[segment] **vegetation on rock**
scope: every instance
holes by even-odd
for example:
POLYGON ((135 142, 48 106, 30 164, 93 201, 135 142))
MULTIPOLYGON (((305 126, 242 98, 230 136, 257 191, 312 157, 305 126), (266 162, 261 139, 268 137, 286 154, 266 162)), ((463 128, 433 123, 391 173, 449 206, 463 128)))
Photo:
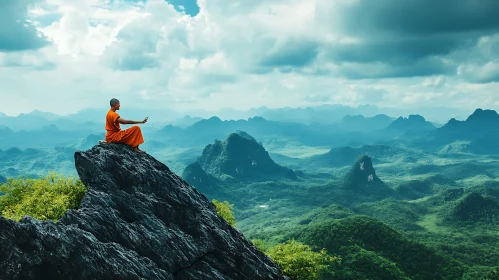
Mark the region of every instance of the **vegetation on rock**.
POLYGON ((61 218, 68 209, 74 209, 78 208, 86 192, 86 188, 82 182, 72 177, 66 177, 53 173, 43 178, 32 179, 22 178, 15 179, 9 178, 6 183, 0 186, 0 190, 4 195, 0 196, 0 214, 7 218, 19 221, 22 217, 27 215, 40 220, 51 220, 56 221, 61 218))
POLYGON ((229 223, 230 225, 235 226, 236 221, 234 217, 234 213, 232 209, 233 209, 234 204, 231 204, 227 201, 220 202, 213 198, 212 203, 214 204, 216 208, 217 214, 229 223))

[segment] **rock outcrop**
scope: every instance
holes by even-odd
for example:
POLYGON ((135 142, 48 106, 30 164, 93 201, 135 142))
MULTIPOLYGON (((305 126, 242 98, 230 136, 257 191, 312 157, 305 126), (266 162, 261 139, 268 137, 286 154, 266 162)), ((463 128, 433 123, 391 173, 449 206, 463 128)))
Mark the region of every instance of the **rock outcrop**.
POLYGON ((215 140, 215 143, 206 146, 202 154, 197 161, 206 173, 210 174, 217 178, 229 176, 238 180, 252 180, 257 181, 261 179, 266 180, 276 178, 281 179, 285 178, 293 180, 297 179, 296 175, 293 170, 279 165, 273 161, 264 147, 248 134, 240 130, 238 133, 230 133, 224 141, 215 140))
POLYGON ((57 223, 40 221, 27 217, 17 222, 0 217, 0 279, 285 279, 277 265, 245 239, 243 235, 218 216, 212 203, 163 164, 149 155, 136 152, 127 146, 116 144, 102 144, 84 152, 75 152, 75 163, 80 179, 89 188, 78 210, 68 211, 57 223))
POLYGON ((356 163, 353 165, 352 169, 348 172, 344 178, 344 183, 343 185, 346 190, 355 192, 360 194, 358 195, 375 196, 381 198, 387 197, 395 194, 393 190, 389 187, 378 177, 372 164, 372 160, 369 156, 363 155, 357 159, 356 163))

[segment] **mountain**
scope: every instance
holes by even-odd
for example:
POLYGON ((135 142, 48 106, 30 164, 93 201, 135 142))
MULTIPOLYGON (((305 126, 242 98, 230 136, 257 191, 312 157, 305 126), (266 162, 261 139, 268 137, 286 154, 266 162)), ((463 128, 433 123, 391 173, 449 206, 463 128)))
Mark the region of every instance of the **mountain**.
POLYGON ((499 205, 493 198, 485 197, 478 193, 473 192, 464 196, 458 201, 453 210, 453 218, 457 220, 464 221, 480 221, 480 220, 496 224, 495 223, 499 221, 499 205))
POLYGON ((217 178, 222 178, 227 177, 242 180, 257 180, 273 178, 285 178, 295 180, 296 176, 293 170, 276 164, 270 157, 268 153, 262 145, 257 142, 254 138, 245 132, 241 131, 237 133, 232 133, 223 141, 216 140, 215 143, 206 146, 202 154, 197 161, 205 172, 217 178))
POLYGON ((360 157, 359 157, 349 172, 347 173, 343 179, 343 188, 346 190, 363 195, 367 196, 386 197, 394 195, 394 191, 383 182, 377 175, 372 163, 372 159, 365 155, 360 157))
POLYGON ((425 197, 426 196, 434 194, 443 189, 441 188, 447 188, 460 187, 455 181, 445 177, 439 174, 427 177, 421 180, 412 180, 404 182, 397 186, 396 190, 402 197, 413 200, 425 197))
POLYGON ((0 183, 4 183, 7 182, 7 178, 1 175, 0 176, 0 183))
POLYGON ((210 197, 215 197, 220 191, 220 187, 222 184, 222 182, 210 174, 207 174, 203 169, 199 162, 195 162, 186 166, 182 174, 182 178, 202 193, 210 197))
POLYGON ((37 110, 35 110, 30 113, 29 114, 29 115, 34 116, 40 117, 49 121, 53 121, 62 118, 61 116, 48 112, 44 112, 37 110))
POLYGON ((499 147, 497 143, 499 140, 499 114, 493 110, 483 110, 477 109, 463 121, 456 120, 455 118, 450 119, 444 126, 428 132, 421 133, 418 137, 406 138, 407 144, 413 147, 443 154, 467 154, 465 153, 494 155, 499 153, 499 147))
POLYGON ((260 115, 262 117, 269 120, 284 122, 294 122, 306 124, 310 124, 315 122, 325 124, 330 124, 340 120, 347 115, 355 115, 361 113, 355 108, 336 104, 331 105, 325 105, 317 107, 300 107, 294 108, 288 107, 269 110, 260 115))
POLYGON ((334 276, 330 279, 371 279, 375 280, 394 279, 460 279, 464 269, 460 264, 438 255, 433 249, 414 241, 409 240, 406 236, 381 222, 366 216, 350 216, 342 219, 313 224, 297 232, 290 233, 290 237, 315 247, 322 248, 342 257, 342 265, 334 270, 334 276))
POLYGON ((261 252, 239 232, 218 216, 213 204, 179 177, 170 171, 168 167, 147 154, 139 153, 125 145, 113 144, 102 144, 84 152, 76 152, 74 156, 76 169, 81 180, 88 188, 78 210, 69 210, 57 223, 39 221, 27 216, 17 222, 0 217, 0 279, 287 279, 280 271, 277 265, 261 252))
POLYGON ((91 148, 97 144, 98 144, 100 140, 105 140, 105 133, 102 133, 98 134, 91 134, 84 138, 77 141, 72 145, 69 146, 79 150, 86 150, 91 148))
POLYGON ((187 115, 182 118, 175 119, 174 121, 170 122, 171 125, 181 127, 185 127, 190 126, 197 122, 202 120, 202 118, 198 117, 192 117, 189 115, 187 115))
POLYGON ((300 164, 302 164, 305 169, 310 170, 320 168, 333 168, 349 166, 363 155, 370 156, 371 160, 377 163, 412 162, 427 156, 428 155, 423 152, 407 148, 378 144, 380 145, 363 145, 359 147, 341 146, 343 147, 332 148, 328 153, 316 155, 303 159, 300 164))
POLYGON ((409 118, 400 117, 391 123, 387 128, 388 131, 407 132, 419 132, 430 131, 436 129, 436 128, 433 124, 429 122, 423 117, 419 115, 409 115, 409 118))
POLYGON ((453 118, 447 123, 439 129, 440 136, 452 137, 456 139, 466 139, 466 140, 475 138, 480 134, 493 132, 495 133, 499 132, 499 116, 496 111, 492 110, 488 110, 476 109, 474 113, 468 117, 465 121, 459 121, 453 118))
POLYGON ((52 148, 56 146, 62 146, 74 144, 79 139, 86 137, 89 133, 88 131, 61 131, 56 125, 48 125, 46 126, 42 126, 30 131, 20 130, 22 131, 13 131, 9 129, 0 129, 0 149, 6 149, 14 147, 25 149, 26 148, 52 148))
POLYGON ((31 177, 45 176, 48 172, 53 171, 65 175, 76 175, 74 168, 74 161, 73 156, 75 149, 67 147, 55 147, 47 150, 37 149, 28 149, 22 150, 18 148, 11 148, 4 151, 0 151, 0 174, 9 177, 13 177, 15 178, 21 175, 31 177))
POLYGON ((66 131, 82 131, 89 132, 103 130, 102 117, 100 121, 92 122, 87 121, 81 122, 74 121, 66 117, 56 115, 51 113, 36 110, 27 114, 22 114, 13 117, 4 115, 0 115, 0 127, 8 127, 14 131, 18 132, 21 131, 33 131, 48 126, 55 125, 58 129, 66 131))
POLYGON ((339 124, 339 127, 344 130, 349 131, 373 131, 383 129, 389 126, 395 119, 386 115, 382 114, 377 115, 372 117, 365 117, 361 115, 348 115, 342 118, 339 124))
POLYGON ((169 125, 158 131, 153 137, 159 141, 167 141, 172 145, 183 147, 191 147, 200 145, 204 145, 217 139, 222 139, 227 135, 238 130, 244 131, 264 142, 279 139, 281 142, 284 138, 286 143, 298 143, 311 146, 328 146, 372 144, 378 140, 386 140, 391 139, 383 133, 374 133, 370 130, 360 131, 355 131, 346 129, 339 124, 329 124, 313 123, 309 125, 301 123, 272 121, 259 117, 254 117, 247 120, 228 120, 224 121, 217 117, 210 117, 212 118, 202 120, 190 126, 185 128, 169 125))
POLYGON ((188 147, 204 145, 217 139, 222 139, 232 132, 240 130, 248 133, 258 138, 268 137, 285 138, 292 140, 302 141, 308 143, 330 143, 334 138, 330 135, 335 133, 321 127, 318 129, 302 124, 296 123, 289 123, 269 121, 260 117, 249 118, 248 120, 237 120, 239 121, 229 120, 223 121, 217 117, 212 117, 197 122, 189 127, 184 128, 168 125, 154 135, 154 138, 161 141, 167 141, 174 145, 178 145, 182 147, 188 147))

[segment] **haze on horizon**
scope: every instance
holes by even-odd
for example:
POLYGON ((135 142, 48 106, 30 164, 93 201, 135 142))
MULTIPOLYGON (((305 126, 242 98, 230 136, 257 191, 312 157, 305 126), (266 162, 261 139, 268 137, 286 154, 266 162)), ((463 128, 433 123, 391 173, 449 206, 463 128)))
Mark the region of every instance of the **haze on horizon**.
POLYGON ((190 0, 145 0, 2 0, 0 6, 0 112, 12 115, 39 110, 65 115, 87 108, 106 107, 110 98, 117 97, 128 107, 191 111, 200 110, 215 111, 222 108, 247 109, 266 106, 271 108, 317 106, 328 104, 341 104, 355 107, 362 104, 371 104, 381 108, 412 109, 434 107, 445 107, 470 113, 476 108, 499 109, 499 16, 499 2, 494 0, 452 0, 405 2, 390 0, 370 1, 322 0, 300 1, 296 0, 256 1, 190 0))

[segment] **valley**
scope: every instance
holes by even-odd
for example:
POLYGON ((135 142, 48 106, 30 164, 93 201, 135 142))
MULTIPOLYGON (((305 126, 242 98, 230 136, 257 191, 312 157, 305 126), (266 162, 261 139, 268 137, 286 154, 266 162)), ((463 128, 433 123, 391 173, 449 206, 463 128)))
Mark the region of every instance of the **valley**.
MULTIPOLYGON (((273 121, 258 117, 235 121, 223 121, 216 117, 198 120, 185 126, 169 125, 144 129, 145 144, 141 147, 172 170, 209 199, 225 200, 234 205, 236 228, 250 240, 260 240, 270 246, 292 239, 300 240, 316 249, 326 248, 331 256, 341 256, 344 263, 328 272, 324 279, 448 279, 486 279, 499 265, 499 151, 495 148, 499 134, 499 116, 495 111, 478 109, 464 121, 452 120, 438 127, 419 116, 400 118, 349 116, 335 123, 313 124, 273 121)), ((57 130, 47 119, 47 129, 18 132, 4 129, 0 153, 0 183, 8 178, 44 176, 51 171, 68 176, 77 175, 74 165, 74 152, 92 149, 103 137, 103 133, 96 130, 74 132, 57 130), (27 140, 26 135, 30 135, 44 143, 27 140)))

